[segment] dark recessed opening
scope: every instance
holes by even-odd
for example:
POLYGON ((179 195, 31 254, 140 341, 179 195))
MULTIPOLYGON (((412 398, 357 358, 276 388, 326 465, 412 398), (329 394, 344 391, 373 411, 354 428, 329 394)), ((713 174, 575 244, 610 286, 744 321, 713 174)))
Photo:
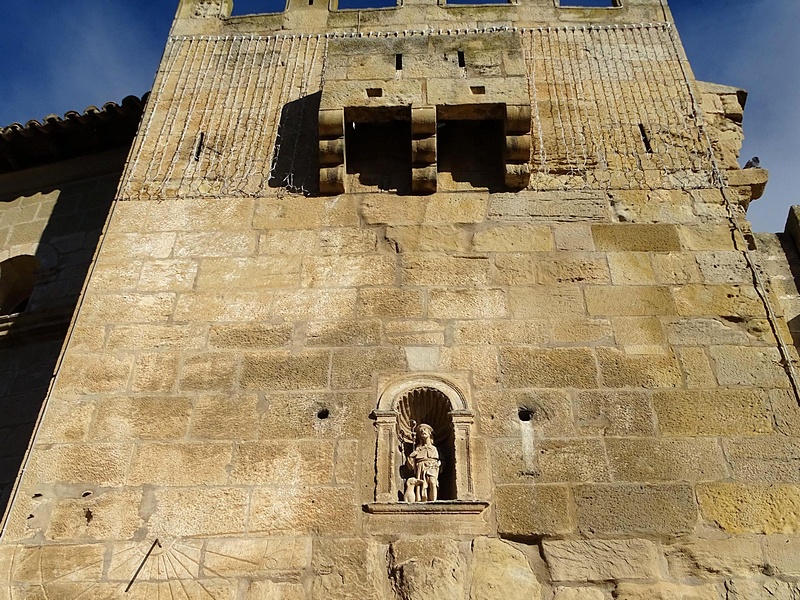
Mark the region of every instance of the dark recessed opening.
POLYGON ((653 152, 650 140, 644 125, 640 123, 639 128, 640 134, 647 153, 652 154, 653 152))
POLYGON ((500 191, 504 186, 504 165, 503 161, 505 138, 503 121, 499 119, 449 119, 440 111, 438 118, 437 143, 438 173, 448 173, 454 182, 466 182, 477 188, 487 188, 492 191, 500 191))
POLYGON ((313 5, 313 1, 315 0, 309 0, 308 3, 309 6, 312 6, 313 5))
POLYGON ((477 95, 485 95, 486 91, 485 86, 470 86, 470 90, 472 94, 477 95))
POLYGON ((19 255, 0 262, 0 316, 15 314, 22 312, 27 308, 36 280, 36 273, 39 267, 39 261, 36 257, 29 255, 19 255))
POLYGON ((396 54, 395 58, 396 64, 396 70, 399 71, 403 69, 403 58, 402 54, 396 54))
POLYGON ((367 88, 366 91, 368 97, 373 98, 378 97, 382 97, 383 95, 383 90, 380 88, 367 88))
POLYGON ((330 414, 328 409, 326 408, 322 408, 324 409, 320 409, 317 413, 317 418, 321 420, 325 420, 325 419, 329 418, 330 414))
POLYGON ((286 0, 235 0, 232 11, 231 16, 239 16, 253 14, 277 13, 285 11, 286 6, 286 0))
POLYGON ((466 66, 465 63, 465 56, 463 51, 459 51, 457 52, 458 56, 458 66, 462 68, 466 66))
POLYGON ((621 6, 621 2, 618 0, 560 0, 559 4, 561 7, 574 8, 611 8, 621 6))
POLYGON ((392 190, 402 193, 410 193, 411 185, 411 141, 410 108, 404 107, 399 109, 389 108, 345 109, 345 127, 346 168, 348 175, 356 175, 355 181, 351 180, 352 188, 355 192, 359 188, 375 188, 388 191, 392 190))
POLYGON ((520 407, 518 410, 518 416, 520 421, 525 422, 530 422, 533 418, 533 414, 534 414, 532 410, 526 407, 520 407))
POLYGON ((92 492, 90 491, 84 491, 86 492, 82 493, 81 497, 85 498, 91 496, 92 494, 92 492))

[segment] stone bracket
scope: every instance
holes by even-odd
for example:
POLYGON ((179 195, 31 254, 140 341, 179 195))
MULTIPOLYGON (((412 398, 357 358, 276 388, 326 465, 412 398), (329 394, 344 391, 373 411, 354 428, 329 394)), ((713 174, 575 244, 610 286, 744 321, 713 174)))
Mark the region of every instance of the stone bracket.
POLYGON ((344 112, 344 108, 320 110, 318 121, 319 143, 319 157, 320 173, 319 178, 320 192, 327 195, 344 194, 345 167, 344 112))
POLYGON ((504 158, 505 170, 505 185, 508 189, 516 191, 526 188, 529 184, 531 169, 530 165, 531 147, 531 107, 527 105, 507 105, 505 120, 505 154, 504 158))
POLYGON ((437 188, 436 122, 436 108, 431 106, 412 107, 411 116, 412 151, 412 191, 416 194, 426 194, 435 192, 437 188))

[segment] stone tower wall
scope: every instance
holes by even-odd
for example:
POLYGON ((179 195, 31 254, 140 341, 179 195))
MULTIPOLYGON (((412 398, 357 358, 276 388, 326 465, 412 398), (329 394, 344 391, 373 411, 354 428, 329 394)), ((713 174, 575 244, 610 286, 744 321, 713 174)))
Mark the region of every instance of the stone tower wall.
POLYGON ((796 356, 778 298, 759 269, 744 211, 765 173, 739 171, 725 152, 736 146, 742 103, 734 91, 695 83, 664 6, 642 0, 604 11, 559 9, 550 0, 505 6, 449 7, 418 3, 383 11, 329 11, 324 7, 294 7, 280 16, 229 18, 226 3, 183 1, 60 370, 4 526, 0 556, 0 600, 34 597, 272 599, 668 599, 721 600, 799 597, 798 403, 786 359, 796 356), (441 502, 400 503, 398 438, 410 412, 435 420, 444 458, 441 502), (394 151, 407 141, 413 158, 394 151))

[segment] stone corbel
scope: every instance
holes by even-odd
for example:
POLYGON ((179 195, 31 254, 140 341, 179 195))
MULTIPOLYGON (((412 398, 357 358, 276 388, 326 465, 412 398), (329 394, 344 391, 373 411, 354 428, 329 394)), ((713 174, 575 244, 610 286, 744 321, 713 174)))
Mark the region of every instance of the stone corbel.
POLYGON ((521 190, 528 186, 530 178, 531 132, 531 107, 527 105, 507 105, 505 123, 505 186, 512 190, 521 190))
POLYGON ((737 196, 739 204, 746 210, 748 209, 751 201, 759 199, 763 195, 768 179, 769 174, 767 170, 759 168, 749 168, 724 171, 724 175, 726 179, 727 186, 734 191, 737 196))
POLYGON ((436 123, 436 107, 413 107, 411 113, 412 153, 412 191, 416 194, 427 194, 435 192, 437 188, 436 123))
POLYGON ((318 123, 319 139, 319 162, 320 168, 319 181, 320 193, 327 195, 340 194, 344 192, 345 169, 344 109, 324 109, 319 111, 318 123))

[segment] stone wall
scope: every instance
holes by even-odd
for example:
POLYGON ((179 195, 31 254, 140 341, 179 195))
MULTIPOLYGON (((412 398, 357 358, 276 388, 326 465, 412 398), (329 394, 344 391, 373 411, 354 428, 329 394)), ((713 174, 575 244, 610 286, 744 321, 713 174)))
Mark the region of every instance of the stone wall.
POLYGON ((73 311, 84 283, 119 180, 124 155, 114 152, 0 176, 3 195, 0 199, 0 286, 11 288, 16 284, 10 281, 11 272, 3 269, 18 257, 30 257, 35 283, 24 313, 8 309, 0 314, 0 453, 0 512, 4 511, 14 482, 23 460, 43 401, 47 393, 73 311))
MULTIPOLYGON (((543 93, 531 96, 533 144, 531 186, 520 191, 492 190, 439 176, 437 193, 410 196, 368 186, 328 197, 265 184, 284 106, 325 89, 327 67, 382 69, 394 52, 385 39, 290 37, 172 40, 31 455, 5 526, 0 549, 0 597, 169 597, 253 600, 262 598, 481 599, 498 598, 720 600, 798 597, 800 534, 798 404, 784 360, 795 353, 775 289, 754 279, 755 256, 740 197, 722 185, 726 163, 714 156, 714 121, 693 110, 699 100, 668 26, 615 29, 459 33, 467 58, 483 43, 487 70, 499 73, 503 44, 529 48, 521 57, 525 80, 543 93), (395 395, 417 383, 449 390, 457 493, 446 501, 417 504, 380 500, 397 476, 395 395), (604 36, 585 80, 621 94, 591 114, 569 86, 578 80, 561 59, 592 35, 604 36), (625 157, 603 166, 573 158, 581 140, 615 138, 625 157), (550 179, 540 152, 573 160, 566 172, 550 179), (272 89, 250 65, 261 56, 261 66, 294 83, 272 89), (645 114, 671 135, 641 137, 645 114), (648 89, 636 73, 662 73, 648 89)), ((452 35, 427 32, 422 45, 451 44, 452 35)), ((433 53, 430 68, 452 69, 449 57, 433 53)))

